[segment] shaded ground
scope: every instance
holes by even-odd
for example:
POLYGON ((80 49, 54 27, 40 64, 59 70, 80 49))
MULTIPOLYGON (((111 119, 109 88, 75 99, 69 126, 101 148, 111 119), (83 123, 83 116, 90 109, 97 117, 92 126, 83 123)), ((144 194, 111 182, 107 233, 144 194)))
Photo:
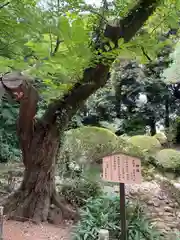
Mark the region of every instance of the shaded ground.
POLYGON ((69 240, 70 236, 71 226, 57 226, 49 224, 48 223, 39 225, 35 225, 29 222, 21 223, 23 222, 9 221, 5 221, 4 224, 4 233, 3 240, 52 240, 69 240))
MULTIPOLYGON (((154 174, 154 179, 149 179, 149 181, 144 180, 141 185, 126 185, 126 196, 132 200, 139 201, 144 205, 146 212, 153 225, 155 225, 164 235, 163 239, 177 240, 176 231, 180 232, 180 179, 176 179, 171 185, 169 180, 167 185, 166 182, 167 178, 170 179, 170 176, 165 176, 168 177, 163 179, 161 175, 157 175, 157 178, 154 174)), ((11 221, 9 221, 4 224, 4 240, 31 240, 29 239, 38 240, 59 240, 61 239, 70 240, 71 226, 54 225, 48 224, 43 224, 38 226, 31 223, 26 223, 11 221)), ((3 197, 9 192, 9 187, 13 189, 18 187, 19 183, 21 182, 22 176, 23 168, 17 165, 16 167, 12 166, 7 166, 2 169, 0 164, 0 202, 3 197), (15 179, 15 183, 10 187, 11 183, 9 180, 9 172, 11 168, 13 171, 13 175, 16 175, 15 179), (15 167, 16 169, 16 173, 14 173, 15 167), (6 194, 3 194, 5 190, 6 194)), ((119 194, 119 186, 113 184, 105 183, 105 192, 119 194)), ((98 168, 94 170, 91 169, 91 176, 88 176, 94 179, 98 176, 99 180, 99 174, 101 170, 98 168)), ((56 184, 57 183, 62 181, 57 178, 56 184)))
MULTIPOLYGON (((68 240, 70 239, 71 229, 71 225, 67 223, 68 224, 60 225, 56 225, 45 223, 38 225, 36 225, 30 222, 4 221, 3 236, 3 240, 68 240)), ((18 163, 17 164, 13 164, 9 163, 11 164, 0 164, 0 205, 3 199, 3 198, 9 194, 20 185, 23 173, 23 165, 18 163)))

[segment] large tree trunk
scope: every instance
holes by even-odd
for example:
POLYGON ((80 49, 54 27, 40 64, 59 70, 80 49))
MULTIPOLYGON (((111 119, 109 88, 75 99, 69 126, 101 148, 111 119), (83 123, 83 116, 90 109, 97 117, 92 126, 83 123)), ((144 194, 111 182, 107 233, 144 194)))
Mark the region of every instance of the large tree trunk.
MULTIPOLYGON (((84 103, 85 100, 98 89, 106 84, 110 66, 103 63, 103 58, 95 67, 90 67, 84 70, 83 79, 77 83, 66 93, 62 99, 58 99, 52 102, 48 107, 45 113, 41 119, 35 122, 34 117, 36 113, 36 109, 38 100, 38 94, 31 84, 28 84, 24 76, 18 75, 13 76, 9 74, 1 79, 3 85, 9 94, 16 96, 16 100, 20 101, 20 110, 18 122, 18 134, 22 151, 25 168, 23 181, 19 189, 13 194, 9 196, 5 204, 5 214, 9 215, 10 217, 24 221, 30 219, 36 222, 52 219, 54 214, 51 206, 52 202, 62 219, 67 218, 75 219, 77 216, 76 212, 72 210, 65 204, 63 200, 58 199, 55 187, 55 164, 57 153, 59 146, 60 139, 71 118, 84 103)), ((122 37, 126 43, 133 37, 156 8, 158 0, 140 0, 137 5, 133 8, 125 18, 121 20, 118 27, 108 25, 105 31, 104 35, 117 45, 117 40, 122 37)))
POLYGON ((24 176, 21 186, 15 194, 9 198, 7 203, 5 206, 5 212, 10 213, 11 217, 20 218, 28 218, 33 219, 37 221, 46 221, 48 217, 52 196, 54 189, 55 183, 54 185, 55 161, 55 155, 57 152, 59 139, 55 129, 52 129, 49 133, 37 132, 33 138, 32 142, 32 146, 28 153, 28 159, 23 159, 25 163, 25 167, 24 176))
POLYGON ((17 93, 23 92, 23 94, 18 94, 21 96, 20 100, 20 112, 17 127, 20 144, 22 151, 23 161, 25 169, 22 184, 18 190, 6 199, 4 206, 5 214, 10 218, 24 221, 29 219, 36 222, 51 220, 53 222, 56 218, 56 222, 64 219, 65 218, 76 219, 78 215, 77 212, 69 208, 63 200, 58 198, 58 194, 56 193, 55 182, 55 166, 60 143, 60 138, 63 132, 63 126, 67 125, 65 121, 63 122, 62 131, 56 122, 47 126, 42 120, 35 121, 34 118, 36 111, 38 99, 38 94, 35 88, 30 84, 25 81, 25 79, 20 80, 19 77, 24 77, 11 74, 7 74, 2 80, 3 85, 5 86, 12 96, 17 96, 17 93), (8 80, 12 77, 11 81, 8 80), (12 84, 12 80, 15 82, 12 84), (52 203, 54 207, 52 209, 52 203))
POLYGON ((6 200, 5 209, 5 213, 9 215, 10 218, 16 219, 24 221, 30 219, 35 222, 38 222, 50 220, 53 221, 52 216, 54 215, 57 222, 57 217, 59 217, 59 221, 65 218, 73 219, 77 216, 76 212, 68 208, 65 203, 58 200, 58 196, 56 192, 55 185, 55 168, 57 155, 59 147, 59 132, 55 124, 47 133, 43 128, 37 130, 34 135, 28 154, 28 159, 24 159, 25 166, 24 177, 21 185, 17 192, 16 192, 6 200), (52 209, 52 204, 56 206, 56 214, 54 206, 52 209))

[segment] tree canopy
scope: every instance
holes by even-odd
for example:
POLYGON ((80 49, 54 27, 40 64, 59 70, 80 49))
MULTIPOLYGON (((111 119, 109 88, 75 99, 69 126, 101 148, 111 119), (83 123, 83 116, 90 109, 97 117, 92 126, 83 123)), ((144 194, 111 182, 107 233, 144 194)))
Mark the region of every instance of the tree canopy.
MULTIPOLYGON (((128 15, 129 9, 135 6, 135 1, 115 1, 110 4, 108 2, 99 8, 87 5, 84 1, 53 1, 47 2, 46 8, 41 2, 24 0, 20 2, 16 1, 5 2, 1 7, 0 12, 1 40, 1 47, 0 51, 1 59, 1 72, 4 73, 13 69, 20 70, 26 72, 30 75, 41 79, 47 86, 46 91, 43 92, 48 100, 58 97, 70 88, 75 81, 82 79, 83 70, 89 66, 98 62, 100 57, 97 42, 107 42, 102 35, 102 31, 108 19, 112 25, 114 20, 128 15), (101 30, 100 36, 93 36, 98 34, 95 25, 101 30)), ((148 61, 142 50, 142 46, 149 56, 155 58, 161 47, 167 43, 158 41, 163 30, 164 34, 171 28, 177 27, 178 21, 178 17, 179 1, 165 1, 146 1, 147 7, 158 4, 157 10, 148 20, 145 25, 137 35, 130 43, 126 43, 133 33, 130 29, 127 34, 125 24, 123 31, 119 32, 123 36, 118 36, 120 39, 118 43, 118 47, 115 47, 112 38, 110 43, 105 44, 102 54, 105 61, 111 63, 118 55, 126 57, 132 57, 142 61, 148 61), (157 25, 157 19, 161 19, 162 15, 164 20, 157 25), (126 39, 122 40, 125 34, 126 39)), ((138 29, 139 25, 134 26, 131 20, 127 17, 125 21, 129 20, 132 25, 132 30, 138 29)), ((104 34, 108 37, 108 31, 104 34)))
MULTIPOLYGON (((115 1, 111 3, 104 1, 100 7, 86 4, 84 1, 47 1, 43 5, 42 1, 31 1, 25 0, 20 3, 17 1, 11 1, 2 3, 0 9, 1 42, 0 57, 0 70, 2 74, 14 70, 19 70, 41 81, 47 87, 39 89, 46 102, 50 102, 54 99, 60 98, 71 89, 76 82, 82 82, 84 77, 84 69, 94 67, 97 63, 102 61, 109 65, 119 56, 136 60, 146 64, 150 59, 155 59, 157 55, 164 46, 168 44, 174 44, 174 38, 168 38, 164 41, 160 41, 161 38, 178 27, 178 17, 179 1, 172 1, 168 0, 162 1, 140 1, 137 5, 135 1, 115 1), (145 19, 145 24, 131 41, 127 42, 132 37, 134 32, 139 29, 145 19), (141 9, 147 8, 147 12, 140 16, 141 9), (164 19, 158 25, 157 24, 157 19, 164 19), (105 34, 103 36, 103 28, 106 28, 105 34), (134 14, 138 8, 138 15, 134 14), (153 11, 156 7, 156 11, 151 15, 153 11), (130 24, 127 31, 127 23, 130 24), (135 23, 137 18, 139 24, 135 23), (116 38, 119 38, 118 42, 116 38)), ((178 31, 176 29, 176 39, 178 35, 178 31)))

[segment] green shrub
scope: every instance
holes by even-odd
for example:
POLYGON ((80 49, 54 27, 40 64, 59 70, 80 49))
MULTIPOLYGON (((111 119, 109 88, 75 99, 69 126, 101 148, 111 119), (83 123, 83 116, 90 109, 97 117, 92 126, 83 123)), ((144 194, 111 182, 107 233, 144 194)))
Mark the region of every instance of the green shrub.
POLYGON ((82 162, 86 161, 90 162, 100 158, 112 152, 113 152, 117 145, 118 139, 118 138, 114 133, 109 130, 103 128, 93 127, 80 127, 82 128, 73 129, 66 132, 64 141, 61 153, 61 157, 67 155, 67 151, 70 159, 70 162, 74 161, 77 162, 82 162))
POLYGON ((151 152, 155 152, 162 147, 161 146, 161 145, 159 141, 154 137, 142 135, 136 135, 138 136, 134 136, 128 139, 127 141, 135 146, 140 148, 142 151, 150 153, 151 152))
POLYGON ((5 143, 2 142, 1 144, 0 153, 0 162, 16 161, 19 161, 21 157, 21 153, 19 149, 12 146, 12 145, 5 143))
POLYGON ((117 152, 125 153, 125 154, 136 157, 143 159, 147 157, 146 156, 145 152, 142 151, 140 147, 133 145, 130 141, 129 143, 129 138, 126 139, 119 137, 118 141, 118 145, 116 149, 117 152))
MULTIPOLYGON (((109 230, 110 234, 110 239, 115 240, 120 238, 120 210, 119 197, 115 196, 104 196, 102 194, 99 198, 93 199, 89 199, 84 207, 81 212, 81 220, 74 229, 73 240, 98 240, 98 233, 101 228, 109 230)), ((159 239, 158 237, 159 235, 146 219, 144 214, 141 208, 137 205, 132 205, 127 202, 127 209, 128 231, 128 240, 136 240, 134 239, 143 240, 152 240, 159 239)))
POLYGON ((159 144, 163 144, 167 143, 167 140, 168 142, 166 135, 162 132, 160 132, 154 135, 154 137, 161 143, 159 144))
POLYGON ((99 196, 102 192, 102 190, 101 185, 97 182, 91 180, 79 179, 81 178, 77 179, 73 182, 72 181, 66 184, 63 184, 61 191, 62 196, 64 197, 66 201, 76 207, 82 207, 90 197, 94 198, 99 196))
POLYGON ((137 156, 142 156, 142 151, 137 147, 128 142, 124 139, 116 136, 114 133, 109 130, 103 128, 95 127, 80 127, 82 128, 73 129, 66 132, 65 137, 60 155, 61 163, 69 161, 70 162, 76 162, 81 164, 86 163, 91 163, 101 159, 105 156, 116 152, 123 153, 131 154, 137 156))
POLYGON ((180 152, 173 149, 164 149, 160 151, 155 155, 157 156, 155 156, 157 163, 157 164, 159 167, 164 169, 167 170, 173 171, 180 170, 180 152))
POLYGON ((176 143, 177 139, 177 124, 176 120, 172 120, 171 124, 169 128, 167 128, 165 132, 166 132, 167 141, 170 146, 174 145, 176 143))

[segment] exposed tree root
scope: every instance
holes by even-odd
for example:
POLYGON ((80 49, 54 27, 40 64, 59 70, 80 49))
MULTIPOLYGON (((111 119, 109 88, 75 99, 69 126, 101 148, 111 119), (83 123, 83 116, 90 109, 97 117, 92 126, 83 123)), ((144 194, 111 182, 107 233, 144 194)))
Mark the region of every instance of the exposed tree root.
POLYGON ((57 208, 61 211, 63 218, 64 219, 69 220, 78 221, 80 217, 77 209, 75 210, 67 204, 64 200, 59 197, 56 191, 54 191, 52 197, 52 205, 53 203, 56 207, 57 208))
POLYGON ((43 201, 40 201, 42 198, 41 196, 34 195, 34 193, 31 193, 27 195, 23 191, 19 190, 12 195, 11 195, 5 200, 4 207, 4 214, 6 215, 7 219, 10 219, 20 221, 31 221, 37 224, 41 222, 48 221, 55 224, 59 224, 65 220, 71 220, 76 221, 80 218, 79 217, 78 211, 74 210, 69 206, 61 199, 59 198, 58 194, 54 191, 52 195, 52 197, 46 197, 46 199, 43 198, 43 201))

